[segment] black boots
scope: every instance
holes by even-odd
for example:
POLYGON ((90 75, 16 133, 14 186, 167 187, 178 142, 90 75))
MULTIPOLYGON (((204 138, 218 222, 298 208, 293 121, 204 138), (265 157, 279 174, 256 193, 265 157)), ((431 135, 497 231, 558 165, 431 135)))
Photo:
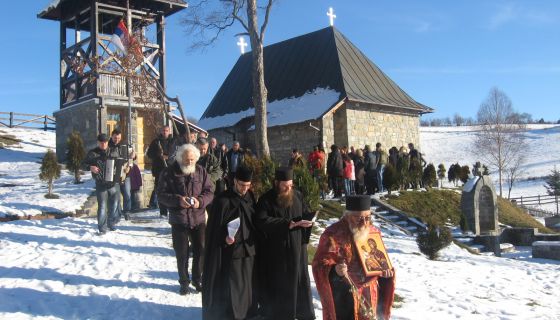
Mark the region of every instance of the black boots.
POLYGON ((187 295, 189 290, 188 287, 189 287, 188 283, 181 283, 180 285, 180 289, 179 294, 182 295, 187 295))

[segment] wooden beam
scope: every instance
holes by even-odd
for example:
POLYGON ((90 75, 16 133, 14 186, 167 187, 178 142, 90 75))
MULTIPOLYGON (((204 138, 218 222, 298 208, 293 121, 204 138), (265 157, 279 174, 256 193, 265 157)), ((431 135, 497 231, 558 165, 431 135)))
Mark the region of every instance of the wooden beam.
POLYGON ((62 108, 64 101, 63 78, 64 79, 68 70, 67 69, 64 75, 63 74, 62 65, 62 61, 64 61, 64 53, 66 49, 67 42, 66 35, 66 30, 65 23, 61 21, 60 26, 60 53, 59 57, 60 65, 60 69, 59 76, 60 74, 59 83, 59 108, 62 108))
POLYGON ((160 48, 159 74, 160 79, 159 80, 161 86, 164 93, 166 92, 166 54, 165 43, 166 39, 165 34, 165 19, 163 15, 159 15, 157 23, 157 41, 160 48))
MULTIPOLYGON (((98 44, 99 40, 98 25, 99 23, 98 18, 98 2, 95 0, 91 0, 91 8, 90 13, 91 11, 90 26, 90 35, 91 57, 96 58, 98 55, 98 44)), ((97 80, 94 83, 95 91, 94 95, 97 96, 97 80)))

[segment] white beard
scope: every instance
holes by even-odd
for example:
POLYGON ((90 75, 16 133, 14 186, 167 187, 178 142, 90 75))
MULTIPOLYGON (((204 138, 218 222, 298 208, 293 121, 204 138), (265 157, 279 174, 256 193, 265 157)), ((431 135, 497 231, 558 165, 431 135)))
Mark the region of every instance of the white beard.
POLYGON ((368 226, 364 224, 364 225, 352 228, 351 227, 351 231, 353 235, 353 237, 356 243, 362 242, 366 240, 369 234, 369 230, 368 226))
POLYGON ((186 175, 190 175, 190 174, 194 173, 196 166, 196 164, 195 164, 188 166, 187 166, 180 164, 180 168, 182 172, 186 175))

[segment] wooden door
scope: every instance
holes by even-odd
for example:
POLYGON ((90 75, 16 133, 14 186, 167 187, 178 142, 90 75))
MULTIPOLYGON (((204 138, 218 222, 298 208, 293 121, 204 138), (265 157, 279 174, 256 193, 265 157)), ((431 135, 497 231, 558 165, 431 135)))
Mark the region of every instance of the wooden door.
POLYGON ((127 122, 127 114, 125 111, 111 108, 107 112, 107 120, 106 124, 107 128, 107 133, 109 136, 114 129, 119 129, 122 134, 122 141, 128 141, 127 122))
POLYGON ((144 168, 145 162, 145 153, 147 146, 147 144, 145 147, 144 138, 144 120, 143 116, 137 116, 136 120, 136 124, 137 132, 136 131, 137 139, 137 144, 136 149, 138 165, 141 170, 145 169, 144 168))

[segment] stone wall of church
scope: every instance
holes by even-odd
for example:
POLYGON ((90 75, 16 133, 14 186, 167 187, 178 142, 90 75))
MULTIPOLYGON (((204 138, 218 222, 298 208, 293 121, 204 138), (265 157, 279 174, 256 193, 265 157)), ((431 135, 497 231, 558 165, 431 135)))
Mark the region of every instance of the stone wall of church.
POLYGON ((80 132, 86 150, 94 148, 97 144, 97 137, 99 125, 99 104, 97 99, 93 99, 77 104, 71 107, 61 109, 55 112, 54 116, 56 120, 56 151, 58 162, 66 162, 66 140, 73 130, 80 132))
MULTIPOLYGON (((328 113, 319 120, 309 120, 298 123, 272 127, 268 129, 268 138, 271 155, 282 164, 287 164, 293 148, 299 149, 305 157, 312 149, 314 145, 322 144, 328 154, 331 144, 336 144, 340 147, 345 146, 363 147, 366 143, 374 147, 376 142, 380 142, 388 149, 393 146, 399 147, 411 142, 419 146, 419 116, 415 114, 398 113, 382 107, 355 103, 348 103, 332 113, 328 113)), ((254 130, 247 131, 246 126, 226 128, 230 132, 236 132, 236 139, 240 141, 242 148, 250 147, 254 152, 254 130)), ((219 143, 225 143, 231 148, 234 136, 222 128, 208 131, 211 137, 216 137, 219 143)))
POLYGON ((419 125, 420 117, 415 114, 410 114, 395 112, 387 108, 356 103, 347 103, 345 107, 347 118, 348 146, 362 147, 367 144, 374 147, 377 142, 381 142, 387 150, 393 146, 399 147, 412 142, 415 146, 419 146, 419 125))
POLYGON ((332 113, 327 113, 322 119, 322 140, 325 151, 329 150, 330 146, 335 143, 334 132, 334 118, 332 113))
MULTIPOLYGON (((349 128, 349 119, 346 107, 341 107, 333 113, 334 133, 334 143, 339 147, 348 146, 350 133, 346 128, 349 128)), ((330 148, 330 145, 327 147, 330 148)))
MULTIPOLYGON (((313 146, 321 143, 321 134, 319 130, 320 126, 320 121, 314 120, 309 120, 304 122, 272 127, 268 129, 268 138, 271 156, 282 165, 287 165, 293 149, 297 147, 306 159, 313 146), (314 126, 310 127, 310 122, 314 126)), ((250 134, 251 138, 255 135, 253 130, 250 134)))
MULTIPOLYGON (((293 149, 296 148, 301 151, 305 158, 313 148, 313 146, 321 143, 321 121, 317 120, 309 120, 304 122, 272 127, 268 128, 268 140, 271 156, 277 161, 283 165, 287 165, 293 149), (308 124, 312 123, 313 127, 308 124)), ((236 132, 236 138, 240 143, 242 148, 249 148, 255 154, 255 146, 254 141, 255 131, 251 130, 242 134, 240 128, 231 127, 226 129, 231 132, 236 132)), ((230 149, 233 143, 233 135, 222 128, 208 131, 210 137, 215 137, 219 143, 225 143, 230 149)))

